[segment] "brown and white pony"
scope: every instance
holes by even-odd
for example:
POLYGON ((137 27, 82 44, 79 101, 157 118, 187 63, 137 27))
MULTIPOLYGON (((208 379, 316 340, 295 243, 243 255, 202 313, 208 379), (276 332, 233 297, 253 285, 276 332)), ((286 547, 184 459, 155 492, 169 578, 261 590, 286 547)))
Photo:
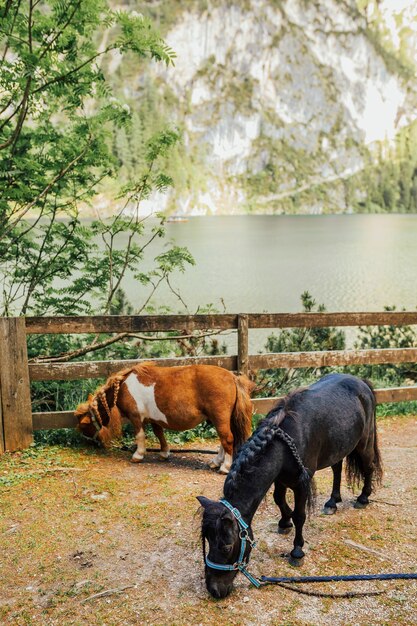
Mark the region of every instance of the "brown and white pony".
POLYGON ((159 367, 152 363, 146 362, 121 371, 109 377, 105 384, 75 410, 79 429, 86 437, 99 439, 103 445, 108 445, 113 438, 120 437, 122 417, 129 419, 134 428, 137 448, 132 458, 133 463, 142 461, 146 450, 144 424, 150 423, 161 444, 161 456, 166 459, 169 455, 169 448, 163 432, 164 428, 181 431, 193 428, 206 419, 216 428, 221 443, 219 452, 209 466, 219 468, 221 473, 227 473, 231 465, 233 453, 251 434, 251 422, 252 408, 250 394, 255 385, 246 376, 237 376, 222 367, 207 365, 159 367))

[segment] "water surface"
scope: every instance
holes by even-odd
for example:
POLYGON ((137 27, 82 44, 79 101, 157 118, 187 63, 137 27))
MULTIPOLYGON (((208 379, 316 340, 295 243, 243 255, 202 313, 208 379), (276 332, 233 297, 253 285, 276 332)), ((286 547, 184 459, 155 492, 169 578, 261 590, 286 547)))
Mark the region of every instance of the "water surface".
MULTIPOLYGON (((227 312, 293 312, 301 310, 300 295, 306 289, 330 311, 378 311, 388 304, 413 310, 417 305, 417 215, 328 215, 324 216, 240 216, 190 218, 188 222, 167 224, 167 236, 178 245, 188 247, 196 261, 196 266, 188 269, 184 275, 177 274, 173 280, 192 312, 200 305, 212 303, 221 309, 223 300, 227 312)), ((165 290, 156 299, 159 304, 168 304, 178 309, 179 305, 172 294, 165 290)), ((138 286, 131 278, 125 288, 133 301, 138 298, 138 286)))

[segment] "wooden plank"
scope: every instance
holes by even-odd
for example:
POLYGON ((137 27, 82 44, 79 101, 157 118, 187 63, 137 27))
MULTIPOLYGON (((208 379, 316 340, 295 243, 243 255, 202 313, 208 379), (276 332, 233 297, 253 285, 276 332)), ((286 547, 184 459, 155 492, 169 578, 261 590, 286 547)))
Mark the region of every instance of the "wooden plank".
POLYGON ((44 317, 26 317, 26 333, 33 334, 97 333, 126 332, 133 333, 140 332, 171 331, 176 330, 188 333, 198 330, 215 329, 223 330, 237 328, 237 314, 213 314, 209 315, 159 315, 127 316, 80 316, 44 317))
MULTIPOLYGON (((32 414, 33 426, 33 430, 42 430, 64 428, 75 428, 77 425, 77 419, 75 416, 74 411, 58 411, 54 412, 36 412, 32 414)), ((129 423, 129 420, 122 418, 122 423, 129 423)))
POLYGON ((375 390, 376 399, 378 404, 390 402, 396 402, 417 400, 417 386, 408 386, 410 387, 388 388, 383 388, 375 390))
MULTIPOLYGON (((417 348, 412 348, 399 349, 328 351, 280 353, 253 355, 248 356, 250 370, 277 368, 292 368, 336 366, 343 365, 378 364, 413 362, 417 361, 417 348)), ((30 380, 34 381, 43 380, 76 380, 88 378, 103 378, 126 367, 130 367, 147 359, 137 360, 105 361, 41 364, 29 363, 30 380)), ((204 364, 216 365, 233 371, 237 371, 237 356, 217 356, 153 359, 152 361, 161 366, 204 364)))
POLYGON ((403 349, 384 349, 333 351, 301 352, 274 353, 255 355, 249 356, 249 366, 250 370, 277 368, 299 368, 312 367, 317 368, 329 366, 373 364, 406 363, 417 362, 417 348, 405 348, 403 349))
MULTIPOLYGON (((417 400, 417 386, 411 386, 407 387, 385 388, 375 389, 376 400, 377 404, 417 400)), ((278 397, 264 398, 259 398, 251 399, 256 413, 262 414, 266 414, 281 400, 283 396, 276 396, 278 397)))
POLYGON ((248 351, 248 314, 238 314, 238 345, 237 366, 237 370, 239 374, 248 375, 249 370, 248 351))
MULTIPOLYGON (((73 411, 60 411, 56 412, 37 412, 33 413, 33 430, 41 430, 59 428, 72 428, 76 426, 77 421, 73 411)), ((378 404, 389 402, 393 403, 402 401, 417 400, 417 386, 412 386, 408 387, 386 388, 375 390, 376 399, 378 404)), ((256 414, 267 414, 278 402, 283 396, 268 398, 256 398, 252 400, 256 414)), ((129 420, 122 420, 126 422, 129 420)))
MULTIPOLYGON (((39 334, 73 333, 146 332, 183 330, 188 333, 196 330, 215 329, 223 330, 237 328, 238 314, 216 314, 208 315, 98 316, 26 317, 26 333, 39 334)), ((250 313, 248 319, 250 328, 278 328, 346 326, 387 325, 417 325, 417 311, 384 311, 382 312, 293 313, 262 314, 250 313)))
POLYGON ((33 430, 42 430, 64 428, 75 428, 77 425, 77 420, 74 414, 74 411, 59 411, 55 412, 36 412, 32 414, 33 426, 33 430))
POLYGON ((32 417, 25 325, 24 318, 0 318, 0 379, 4 442, 5 451, 13 451, 28 447, 33 441, 32 417))
POLYGON ((382 312, 345 312, 331 313, 327 312, 321 313, 289 313, 267 314, 248 314, 250 328, 290 328, 303 327, 310 328, 314 327, 345 326, 390 325, 417 325, 417 311, 406 312, 400 311, 384 311, 382 312))
MULTIPOLYGON (((107 378, 109 375, 127 367, 131 367, 141 362, 149 361, 150 359, 140 359, 136 360, 104 361, 84 362, 62 363, 44 363, 40 364, 32 363, 29 364, 29 372, 31 381, 48 380, 77 380, 91 378, 107 378)), ((161 366, 171 366, 201 364, 216 365, 236 372, 237 360, 236 356, 206 356, 204 357, 190 357, 155 359, 150 360, 154 363, 161 366)))
POLYGON ((278 397, 264 398, 256 398, 251 400, 253 404, 255 413, 266 415, 278 402, 283 396, 278 397))

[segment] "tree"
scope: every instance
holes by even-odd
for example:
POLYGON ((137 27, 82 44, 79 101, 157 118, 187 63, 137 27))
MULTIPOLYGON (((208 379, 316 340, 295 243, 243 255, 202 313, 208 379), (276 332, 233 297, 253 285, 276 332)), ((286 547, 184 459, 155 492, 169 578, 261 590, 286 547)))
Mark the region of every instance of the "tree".
POLYGON ((139 60, 149 58, 171 65, 176 55, 163 41, 148 20, 137 14, 110 10, 104 0, 0 0, 0 245, 1 315, 38 314, 79 314, 93 311, 110 312, 127 270, 132 271, 140 283, 150 288, 137 310, 141 310, 158 287, 176 269, 183 270, 193 259, 186 249, 173 247, 156 257, 154 270, 146 275, 140 272, 140 264, 146 251, 154 239, 164 235, 163 217, 149 228, 145 219, 139 216, 139 203, 154 190, 164 191, 172 182, 160 168, 159 163, 180 138, 175 129, 163 129, 143 145, 143 164, 119 193, 120 210, 109 220, 97 219, 87 226, 80 221, 80 205, 90 202, 105 177, 117 178, 118 164, 112 153, 113 137, 117 128, 129 132, 131 117, 129 107, 114 96, 101 68, 101 59, 110 54, 134 54, 139 60), (127 244, 122 250, 116 246, 121 233, 128 233, 127 244), (97 244, 99 237, 102 242, 101 250, 97 244))

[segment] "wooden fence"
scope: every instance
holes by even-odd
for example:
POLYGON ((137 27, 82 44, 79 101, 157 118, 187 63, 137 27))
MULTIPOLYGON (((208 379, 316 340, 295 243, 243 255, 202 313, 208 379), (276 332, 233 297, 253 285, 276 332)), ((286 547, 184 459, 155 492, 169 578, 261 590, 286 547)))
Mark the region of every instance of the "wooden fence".
MULTIPOLYGON (((55 317, 0 318, 0 453, 6 450, 12 451, 26 447, 33 441, 33 430, 76 426, 73 411, 31 413, 30 381, 71 380, 106 377, 112 373, 143 360, 44 363, 28 362, 27 351, 27 334, 139 333, 161 331, 184 331, 188 334, 200 330, 234 330, 237 334, 237 355, 153 359, 161 365, 209 364, 218 365, 230 370, 247 374, 253 370, 271 368, 297 368, 373 364, 408 363, 417 361, 417 348, 354 350, 259 354, 249 355, 249 329, 316 328, 321 327, 394 326, 417 325, 417 312, 386 312, 364 313, 352 313, 238 314, 204 315, 55 317)), ((377 403, 417 399, 417 386, 376 390, 377 403)), ((278 398, 260 398, 253 401, 256 412, 266 413, 278 398)))

